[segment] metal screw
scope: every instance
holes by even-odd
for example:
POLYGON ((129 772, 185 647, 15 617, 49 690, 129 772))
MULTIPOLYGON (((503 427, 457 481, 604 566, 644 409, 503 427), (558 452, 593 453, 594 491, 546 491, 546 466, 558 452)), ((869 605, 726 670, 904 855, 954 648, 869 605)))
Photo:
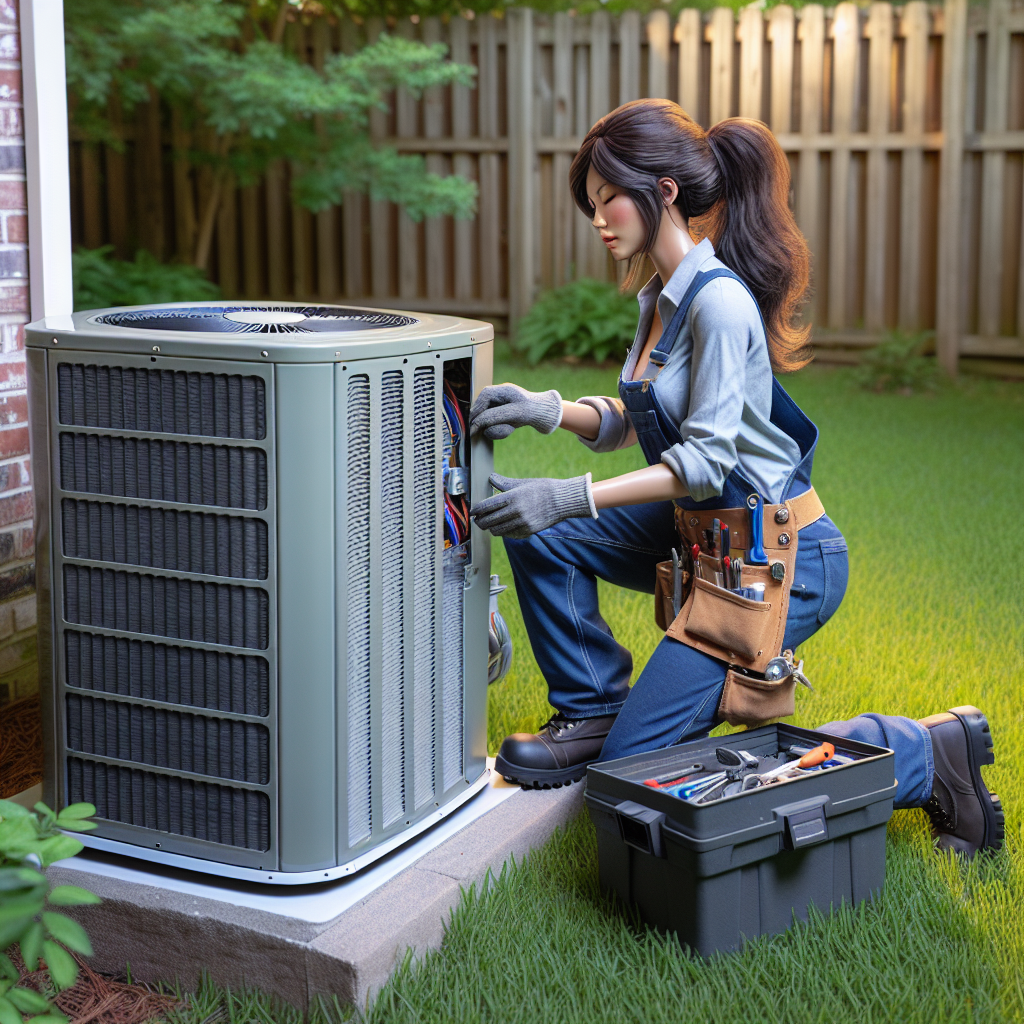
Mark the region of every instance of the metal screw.
POLYGON ((787 533, 779 534, 778 540, 779 546, 787 546, 790 542, 790 537, 787 533))
POLYGON ((268 351, 264 350, 261 353, 262 357, 267 358, 268 356, 268 351))
POLYGON ((431 341, 427 341, 427 346, 428 348, 432 346, 432 345, 431 341))
POLYGON ((692 527, 696 527, 699 523, 699 518, 694 516, 689 518, 689 525, 692 527))
POLYGON ((787 508, 784 507, 777 510, 774 517, 776 522, 779 524, 783 524, 788 522, 790 513, 787 508))
POLYGON ((340 351, 336 351, 335 353, 335 357, 337 358, 340 357, 340 351))
POLYGON ((159 353, 161 351, 159 346, 155 345, 152 347, 152 351, 155 352, 159 353))
POLYGON ((53 344, 56 345, 59 343, 57 338, 53 338, 52 341, 53 344))

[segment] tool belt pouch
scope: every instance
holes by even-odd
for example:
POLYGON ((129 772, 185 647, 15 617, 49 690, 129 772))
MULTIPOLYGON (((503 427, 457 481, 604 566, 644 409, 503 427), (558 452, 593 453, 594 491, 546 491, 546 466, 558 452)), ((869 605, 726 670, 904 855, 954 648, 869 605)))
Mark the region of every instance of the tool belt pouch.
MULTIPOLYGON (((673 606, 673 564, 670 560, 656 564, 655 609, 655 620, 659 629, 666 630, 675 617, 673 606)), ((682 601, 686 601, 691 583, 691 574, 683 569, 681 576, 682 586, 682 601)))
MULTIPOLYGON (((797 537, 795 529, 783 545, 773 545, 767 535, 764 545, 769 565, 743 565, 742 586, 760 582, 765 586, 763 602, 750 600, 709 582, 720 563, 705 553, 699 555, 703 578, 694 579, 690 593, 679 614, 668 626, 667 635, 714 657, 754 673, 762 673, 771 659, 781 654, 797 552, 797 537), (772 573, 773 563, 782 563, 782 580, 772 573)), ((723 515, 732 514, 734 518, 742 514, 742 510, 724 510, 723 515)))
POLYGON ((795 710, 795 694, 796 682, 793 675, 772 683, 760 677, 746 675, 731 667, 727 673, 718 711, 718 717, 732 725, 758 727, 772 720, 792 715, 795 710))

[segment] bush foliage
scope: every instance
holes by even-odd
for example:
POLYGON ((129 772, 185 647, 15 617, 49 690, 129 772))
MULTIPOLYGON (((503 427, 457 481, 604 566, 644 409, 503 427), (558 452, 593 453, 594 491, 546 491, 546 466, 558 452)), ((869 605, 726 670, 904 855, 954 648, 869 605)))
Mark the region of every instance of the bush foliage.
POLYGON ((0 800, 0 1024, 22 1024, 23 1015, 29 1015, 30 1024, 66 1024, 67 1018, 55 1010, 48 999, 35 990, 19 985, 19 971, 3 951, 16 944, 29 971, 35 971, 42 957, 56 989, 69 988, 77 978, 78 967, 68 950, 88 956, 93 951, 83 927, 69 917, 53 911, 50 907, 100 903, 99 897, 77 886, 63 885, 50 889, 43 869, 58 860, 74 856, 82 850, 82 842, 64 833, 86 831, 97 827, 86 819, 97 813, 93 804, 77 803, 56 814, 43 803, 37 803, 33 812, 11 801, 0 800))
POLYGON ((520 322, 515 340, 515 348, 524 353, 532 365, 545 358, 570 356, 600 362, 630 346, 635 336, 638 314, 638 305, 635 295, 621 295, 614 284, 593 279, 583 278, 543 294, 520 322))
POLYGON ((191 265, 162 263, 148 251, 140 250, 132 262, 112 258, 113 246, 107 245, 93 250, 79 249, 73 254, 74 304, 76 310, 96 309, 111 306, 141 305, 151 303, 212 300, 220 297, 220 287, 206 279, 204 272, 191 265))
POLYGON ((912 333, 899 330, 886 332, 881 343, 864 353, 856 375, 860 384, 867 389, 877 391, 899 391, 905 393, 924 390, 934 390, 939 384, 939 369, 934 358, 924 354, 932 335, 930 331, 912 333))

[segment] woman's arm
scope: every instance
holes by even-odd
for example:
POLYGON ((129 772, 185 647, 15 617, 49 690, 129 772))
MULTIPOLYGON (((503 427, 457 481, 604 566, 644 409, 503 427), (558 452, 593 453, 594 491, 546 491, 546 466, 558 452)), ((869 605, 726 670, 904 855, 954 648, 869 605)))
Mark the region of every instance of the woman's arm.
POLYGON ((590 487, 596 509, 676 499, 686 496, 688 492, 686 486, 666 464, 660 464, 594 483, 590 487))
POLYGON ((592 441, 597 438, 600 430, 601 414, 593 407, 562 399, 562 417, 559 425, 577 435, 592 441))

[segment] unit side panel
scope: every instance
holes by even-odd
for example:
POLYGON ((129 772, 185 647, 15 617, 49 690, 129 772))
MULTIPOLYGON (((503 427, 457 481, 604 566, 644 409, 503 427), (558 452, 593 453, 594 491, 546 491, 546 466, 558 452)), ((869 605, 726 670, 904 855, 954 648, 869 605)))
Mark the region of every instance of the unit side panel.
MULTIPOLYGON (((486 768, 487 742, 488 654, 488 620, 491 556, 491 533, 478 528, 474 521, 471 526, 471 539, 473 570, 467 577, 464 610, 464 687, 464 777, 467 783, 475 781, 486 768)), ((472 467, 470 505, 486 498, 490 493, 489 477, 493 471, 493 444, 480 434, 472 440, 470 459, 472 467)), ((473 348, 471 388, 473 401, 493 379, 493 342, 486 342, 473 348)))
POLYGON ((98 806, 100 827, 90 835, 166 852, 259 869, 277 865, 277 529, 273 376, 268 366, 233 362, 64 351, 47 353, 51 503, 50 508, 54 628, 55 709, 60 803, 88 800, 98 806))
POLYGON ((334 408, 333 365, 279 365, 276 370, 278 480, 280 485, 278 519, 280 635, 279 642, 280 715, 279 748, 280 771, 281 870, 302 871, 333 867, 337 862, 335 846, 335 781, 336 777, 334 665, 334 570, 335 560, 334 513, 334 408))
POLYGON ((56 727, 55 671, 56 667, 53 655, 53 597, 51 537, 50 409, 47 381, 47 351, 30 348, 26 352, 32 477, 34 498, 34 528, 36 563, 37 635, 39 679, 44 754, 43 771, 43 800, 51 807, 64 806, 63 772, 59 770, 59 745, 56 727))

